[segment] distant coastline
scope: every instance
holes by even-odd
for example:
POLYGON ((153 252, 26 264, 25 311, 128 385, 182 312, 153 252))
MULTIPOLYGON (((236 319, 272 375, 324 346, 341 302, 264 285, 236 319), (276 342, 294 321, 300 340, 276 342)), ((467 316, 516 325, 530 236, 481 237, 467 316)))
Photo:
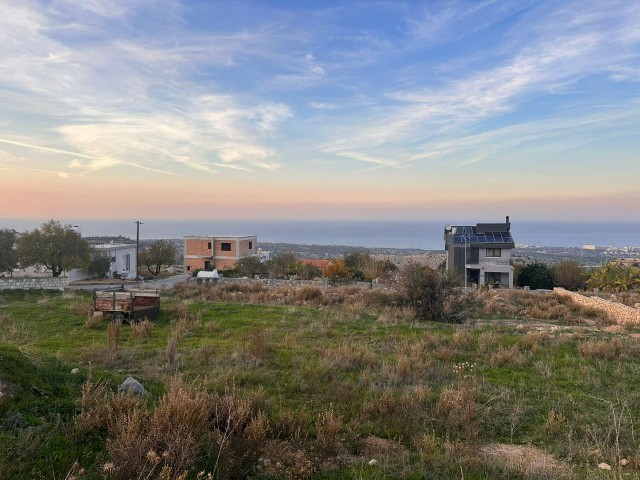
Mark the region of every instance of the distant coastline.
MULTIPOLYGON (((171 238, 180 238, 185 235, 198 234, 257 234, 259 242, 285 243, 315 245, 341 245, 353 247, 434 250, 444 249, 443 230, 445 223, 460 224, 474 224, 478 221, 490 221, 490 218, 462 221, 453 219, 449 222, 429 220, 274 220, 227 220, 195 221, 147 219, 141 218, 144 223, 140 231, 142 239, 171 238)), ((640 222, 556 222, 522 221, 512 217, 512 234, 518 245, 558 247, 581 247, 585 244, 620 247, 629 246, 640 246, 640 222)), ((135 237, 135 226, 132 220, 78 220, 60 219, 65 223, 79 225, 82 234, 86 236, 97 235, 119 235, 135 237)), ((14 228, 18 230, 27 230, 37 227, 42 221, 32 220, 0 219, 0 228, 14 228)))

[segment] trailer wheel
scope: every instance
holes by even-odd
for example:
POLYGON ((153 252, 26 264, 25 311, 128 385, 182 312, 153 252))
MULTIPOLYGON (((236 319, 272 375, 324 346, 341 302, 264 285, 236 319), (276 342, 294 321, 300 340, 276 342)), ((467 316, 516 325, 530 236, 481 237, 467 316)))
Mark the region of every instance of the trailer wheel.
POLYGON ((115 312, 114 314, 113 312, 112 318, 113 322, 122 323, 125 321, 125 315, 121 312, 115 312))

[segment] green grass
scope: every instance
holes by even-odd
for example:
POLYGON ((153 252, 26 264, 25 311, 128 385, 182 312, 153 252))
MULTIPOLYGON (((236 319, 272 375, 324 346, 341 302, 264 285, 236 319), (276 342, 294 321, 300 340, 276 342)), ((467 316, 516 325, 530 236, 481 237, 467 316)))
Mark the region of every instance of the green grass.
MULTIPOLYGON (((117 352, 107 346, 107 320, 94 329, 85 327, 86 316, 72 313, 71 305, 89 304, 91 295, 45 292, 1 294, 0 303, 0 380, 15 387, 16 393, 0 404, 0 478, 63 478, 76 460, 98 479, 99 465, 108 459, 104 433, 82 443, 75 441, 71 427, 81 387, 88 375, 117 384, 130 374, 142 380, 149 391, 151 405, 162 394, 164 381, 174 372, 167 370, 167 339, 178 326, 181 308, 189 312, 177 345, 177 371, 186 382, 200 382, 211 391, 222 392, 231 388, 244 395, 260 393, 263 408, 272 423, 272 435, 286 435, 285 418, 296 417, 306 438, 313 440, 319 415, 331 407, 343 420, 344 445, 357 462, 314 473, 314 478, 460 478, 461 470, 466 478, 544 478, 542 474, 525 473, 475 455, 470 459, 447 452, 457 440, 475 448, 494 442, 535 445, 571 466, 571 478, 600 478, 595 466, 600 460, 615 464, 617 454, 629 459, 639 452, 632 428, 640 416, 640 348, 623 334, 623 354, 611 360, 583 357, 577 345, 589 338, 612 339, 609 333, 580 329, 527 336, 506 319, 480 320, 468 327, 422 322, 380 322, 375 312, 234 303, 210 303, 195 299, 185 302, 167 293, 163 298, 160 318, 154 322, 150 338, 136 339, 125 324, 117 352), (439 404, 444 389, 478 388, 478 397, 469 418, 454 418, 439 404), (368 466, 360 441, 369 435, 389 439, 406 450, 403 458, 378 458, 379 465, 368 466), (435 433, 439 443, 431 458, 422 457, 416 450, 414 439, 429 431, 435 433), (475 365, 455 371, 464 362, 475 365), (77 366, 81 374, 69 374, 77 366)), ((636 478, 636 472, 627 467, 625 478, 636 478)))

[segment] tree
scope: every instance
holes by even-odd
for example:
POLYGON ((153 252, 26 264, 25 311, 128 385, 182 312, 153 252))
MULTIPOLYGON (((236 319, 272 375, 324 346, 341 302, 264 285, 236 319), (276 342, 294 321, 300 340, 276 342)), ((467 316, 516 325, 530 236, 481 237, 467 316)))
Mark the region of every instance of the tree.
POLYGON ((254 256, 247 256, 239 259, 236 263, 235 268, 241 276, 244 276, 252 278, 256 275, 262 274, 266 272, 266 267, 263 262, 261 262, 259 258, 254 256))
POLYGON ((150 273, 154 276, 158 275, 163 265, 171 265, 175 264, 177 253, 176 245, 172 242, 167 240, 158 240, 154 242, 140 255, 139 262, 147 268, 150 273))
POLYGON ((297 258, 295 254, 291 252, 283 252, 267 262, 267 271, 271 278, 283 278, 290 274, 294 274, 297 263, 297 258))
POLYGON ((58 277, 63 271, 76 268, 86 268, 90 261, 90 247, 87 241, 76 232, 71 225, 62 225, 59 221, 51 220, 41 225, 40 229, 35 229, 22 235, 17 242, 17 255, 22 266, 41 265, 51 270, 54 277, 58 277))
POLYGON ((89 275, 93 277, 104 278, 109 271, 111 266, 109 257, 104 253, 94 253, 92 257, 87 270, 89 275))
POLYGON ((419 319, 437 321, 443 321, 457 323, 461 323, 465 321, 474 309, 475 303, 475 298, 472 293, 467 293, 460 288, 460 277, 447 274, 442 274, 422 265, 411 263, 403 270, 401 278, 401 287, 408 305, 412 308, 419 319))
POLYGON ((312 280, 318 277, 323 277, 323 272, 321 268, 307 263, 299 263, 297 270, 297 275, 300 279, 305 280, 312 280))
POLYGON ((520 271, 518 276, 517 283, 520 287, 528 286, 532 289, 553 289, 555 282, 553 270, 543 263, 533 263, 523 267, 520 271))
POLYGON ((15 230, 3 229, 0 232, 0 272, 8 271, 11 272, 17 267, 18 259, 16 249, 16 240, 17 236, 15 230))
POLYGON ((349 272, 346 265, 344 260, 340 259, 336 259, 331 261, 324 269, 324 274, 328 277, 334 279, 345 279, 349 278, 349 272))
POLYGON ((569 290, 577 290, 584 287, 585 283, 585 275, 582 266, 576 261, 570 260, 566 260, 558 263, 554 268, 555 282, 557 286, 565 288, 569 290))
POLYGON ((590 288, 597 288, 606 292, 621 291, 626 292, 635 287, 640 285, 640 269, 631 266, 627 267, 622 266, 613 262, 608 263, 592 271, 587 282, 590 288))

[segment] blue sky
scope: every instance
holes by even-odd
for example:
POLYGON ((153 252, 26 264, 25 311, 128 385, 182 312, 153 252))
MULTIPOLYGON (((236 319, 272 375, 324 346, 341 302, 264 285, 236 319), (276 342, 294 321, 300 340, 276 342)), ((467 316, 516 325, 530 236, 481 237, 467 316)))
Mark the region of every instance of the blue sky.
POLYGON ((0 0, 0 174, 6 180, 5 199, 22 198, 21 202, 5 202, 0 217, 73 218, 137 216, 184 218, 377 218, 501 218, 506 214, 525 219, 640 220, 640 184, 640 1, 259 2, 210 2, 86 0, 22 1, 0 0))

